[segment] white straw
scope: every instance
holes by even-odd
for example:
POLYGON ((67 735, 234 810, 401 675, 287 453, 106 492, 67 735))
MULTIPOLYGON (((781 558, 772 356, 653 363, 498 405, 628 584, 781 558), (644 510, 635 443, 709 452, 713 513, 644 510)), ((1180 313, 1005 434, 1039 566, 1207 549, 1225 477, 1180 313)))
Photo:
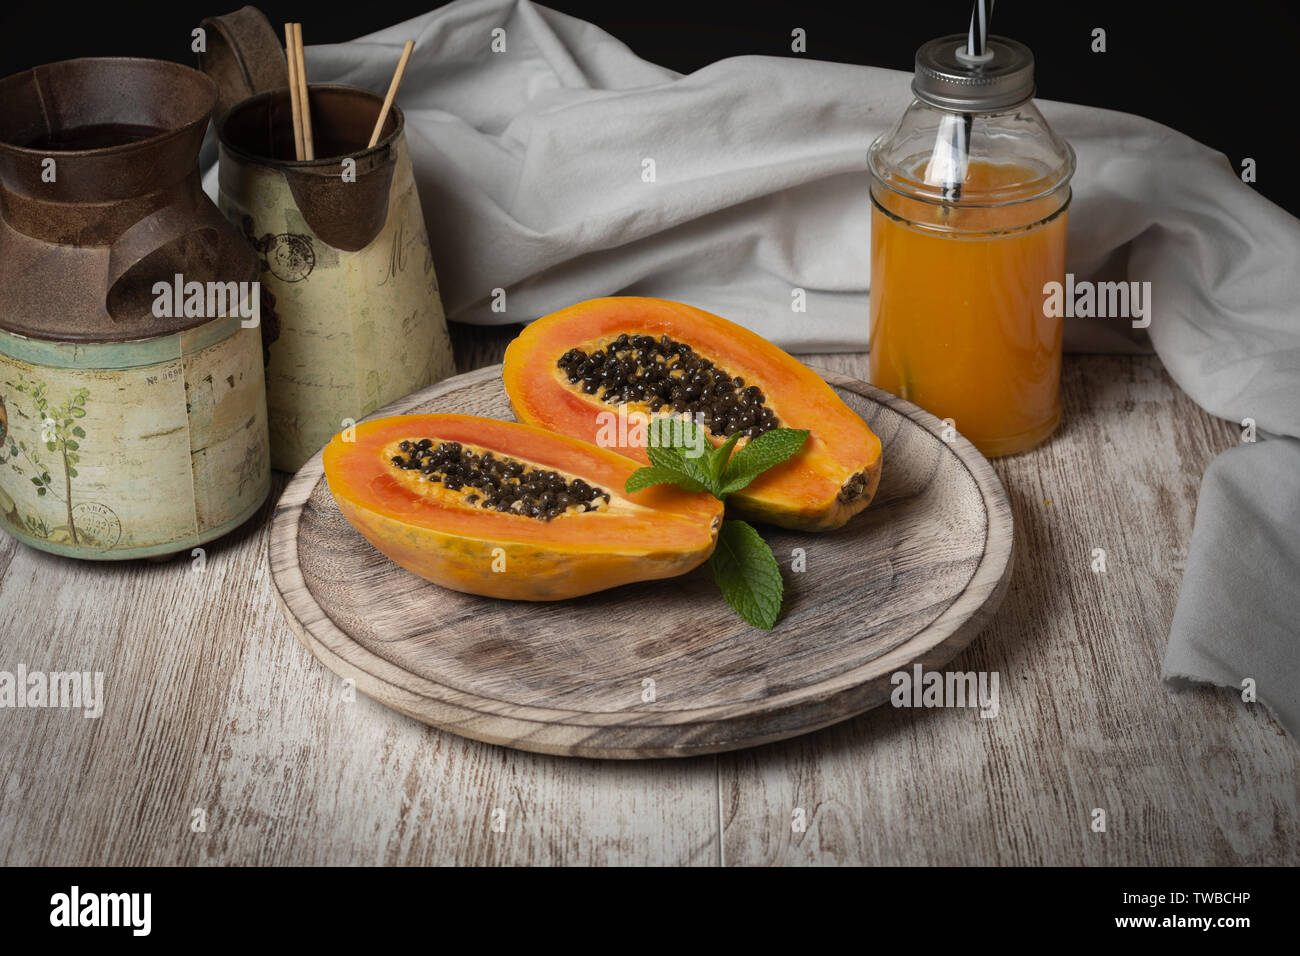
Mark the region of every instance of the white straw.
POLYGON ((968 35, 967 54, 973 57, 981 57, 985 54, 986 48, 989 22, 995 0, 975 0, 968 35))
MULTIPOLYGON (((973 122, 972 113, 962 113, 959 121, 948 117, 941 129, 940 140, 944 145, 939 165, 932 156, 931 167, 944 184, 945 199, 954 202, 959 200, 970 157, 973 122)), ((987 52, 988 27, 991 16, 994 0, 974 0, 966 47, 956 51, 957 58, 968 66, 980 66, 992 59, 992 54, 987 52)), ((940 149, 937 141, 936 152, 940 149)))

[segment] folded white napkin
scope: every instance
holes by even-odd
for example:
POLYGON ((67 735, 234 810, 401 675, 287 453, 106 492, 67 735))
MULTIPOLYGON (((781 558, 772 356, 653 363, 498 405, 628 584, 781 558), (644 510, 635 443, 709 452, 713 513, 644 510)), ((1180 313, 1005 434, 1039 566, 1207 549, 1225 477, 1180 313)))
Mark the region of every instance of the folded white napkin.
MULTIPOLYGON (((406 39, 417 44, 399 96, 448 317, 473 324, 523 322, 579 300, 620 292, 679 299, 739 321, 793 351, 862 350, 867 345, 868 145, 900 116, 910 99, 908 73, 795 58, 737 57, 684 76, 643 61, 616 39, 587 23, 521 0, 463 0, 358 40, 306 51, 312 82, 342 82, 384 91, 406 39), (796 288, 806 294, 806 312, 791 311, 796 288), (505 312, 492 309, 495 289, 505 290, 505 312)), ((1099 109, 1040 101, 1048 120, 1077 150, 1068 269, 1082 279, 1125 278, 1153 283, 1150 339, 1172 376, 1207 411, 1277 435, 1300 436, 1300 223, 1243 184, 1224 156, 1148 119, 1099 109)), ((1296 622, 1300 574, 1295 503, 1300 497, 1296 457, 1270 441, 1222 456, 1203 489, 1186 579, 1170 639, 1169 675, 1235 686, 1248 676, 1293 734, 1300 733, 1300 626, 1296 622), (1252 582, 1249 601, 1233 590, 1244 581, 1252 582)), ((1148 342, 1126 319, 1067 320, 1066 348, 1094 351, 1143 349, 1148 342)))

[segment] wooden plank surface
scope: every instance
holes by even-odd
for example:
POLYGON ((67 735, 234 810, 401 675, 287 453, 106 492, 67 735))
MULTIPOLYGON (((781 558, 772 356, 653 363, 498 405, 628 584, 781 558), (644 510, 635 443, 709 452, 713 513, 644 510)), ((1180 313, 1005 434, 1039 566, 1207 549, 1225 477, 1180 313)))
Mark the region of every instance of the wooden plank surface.
MULTIPOLYGON (((316 662, 281 620, 270 593, 265 552, 267 506, 252 525, 209 547, 201 572, 187 560, 100 565, 60 560, 0 538, 0 669, 104 671, 106 708, 99 720, 62 710, 0 709, 0 862, 7 864, 617 863, 750 864, 777 862, 1219 863, 1300 861, 1300 749, 1263 710, 1222 691, 1169 692, 1159 681, 1159 667, 1190 534, 1200 473, 1212 457, 1238 440, 1237 430, 1204 414, 1175 388, 1154 358, 1070 357, 1065 368, 1066 427, 1046 448, 995 464, 1012 498, 1022 552, 1008 598, 988 629, 952 667, 1000 673, 1000 715, 982 720, 975 710, 879 710, 804 738, 729 755, 632 764, 553 758, 500 749, 438 732, 357 695, 316 662), (1106 833, 1089 830, 1093 807, 1107 810, 1106 833), (1107 571, 1092 572, 1092 549, 1106 549, 1107 571), (795 829, 795 808, 804 809, 805 830, 795 829)), ((497 362, 511 332, 455 330, 460 370, 497 362)), ((815 363, 862 377, 866 359, 856 356, 809 356, 815 363)))

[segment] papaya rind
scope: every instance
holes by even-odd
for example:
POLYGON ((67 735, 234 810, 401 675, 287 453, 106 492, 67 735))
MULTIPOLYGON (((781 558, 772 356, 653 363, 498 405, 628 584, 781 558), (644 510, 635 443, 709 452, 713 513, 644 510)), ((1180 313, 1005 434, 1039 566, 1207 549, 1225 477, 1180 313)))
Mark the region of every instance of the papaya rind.
POLYGON ((861 473, 866 484, 858 496, 847 502, 837 499, 828 505, 820 504, 801 510, 795 510, 783 505, 780 510, 773 510, 768 499, 761 497, 747 497, 737 493, 727 497, 728 515, 751 521, 768 523, 794 530, 817 532, 834 530, 844 526, 852 517, 866 509, 878 489, 881 475, 883 456, 878 456, 875 461, 861 473))
POLYGON ((630 549, 620 553, 559 550, 518 542, 483 540, 413 526, 337 498, 341 514, 371 545, 395 563, 418 576, 449 589, 493 598, 538 602, 564 600, 635 582, 671 578, 691 571, 710 557, 716 544, 716 532, 705 546, 688 552, 630 549), (503 572, 491 571, 494 562, 504 559, 503 572))

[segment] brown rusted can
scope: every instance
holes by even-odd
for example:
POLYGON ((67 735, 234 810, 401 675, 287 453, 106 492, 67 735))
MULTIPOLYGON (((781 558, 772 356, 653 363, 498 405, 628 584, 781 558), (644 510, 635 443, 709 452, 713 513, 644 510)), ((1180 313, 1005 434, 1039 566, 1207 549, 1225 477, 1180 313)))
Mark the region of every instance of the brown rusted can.
POLYGON ((270 492, 258 259, 201 190, 197 159, 218 91, 207 75, 176 63, 131 58, 92 58, 48 64, 0 80, 0 527, 32 546, 67 556, 106 559, 158 556, 192 548, 231 530, 255 513, 270 492))

